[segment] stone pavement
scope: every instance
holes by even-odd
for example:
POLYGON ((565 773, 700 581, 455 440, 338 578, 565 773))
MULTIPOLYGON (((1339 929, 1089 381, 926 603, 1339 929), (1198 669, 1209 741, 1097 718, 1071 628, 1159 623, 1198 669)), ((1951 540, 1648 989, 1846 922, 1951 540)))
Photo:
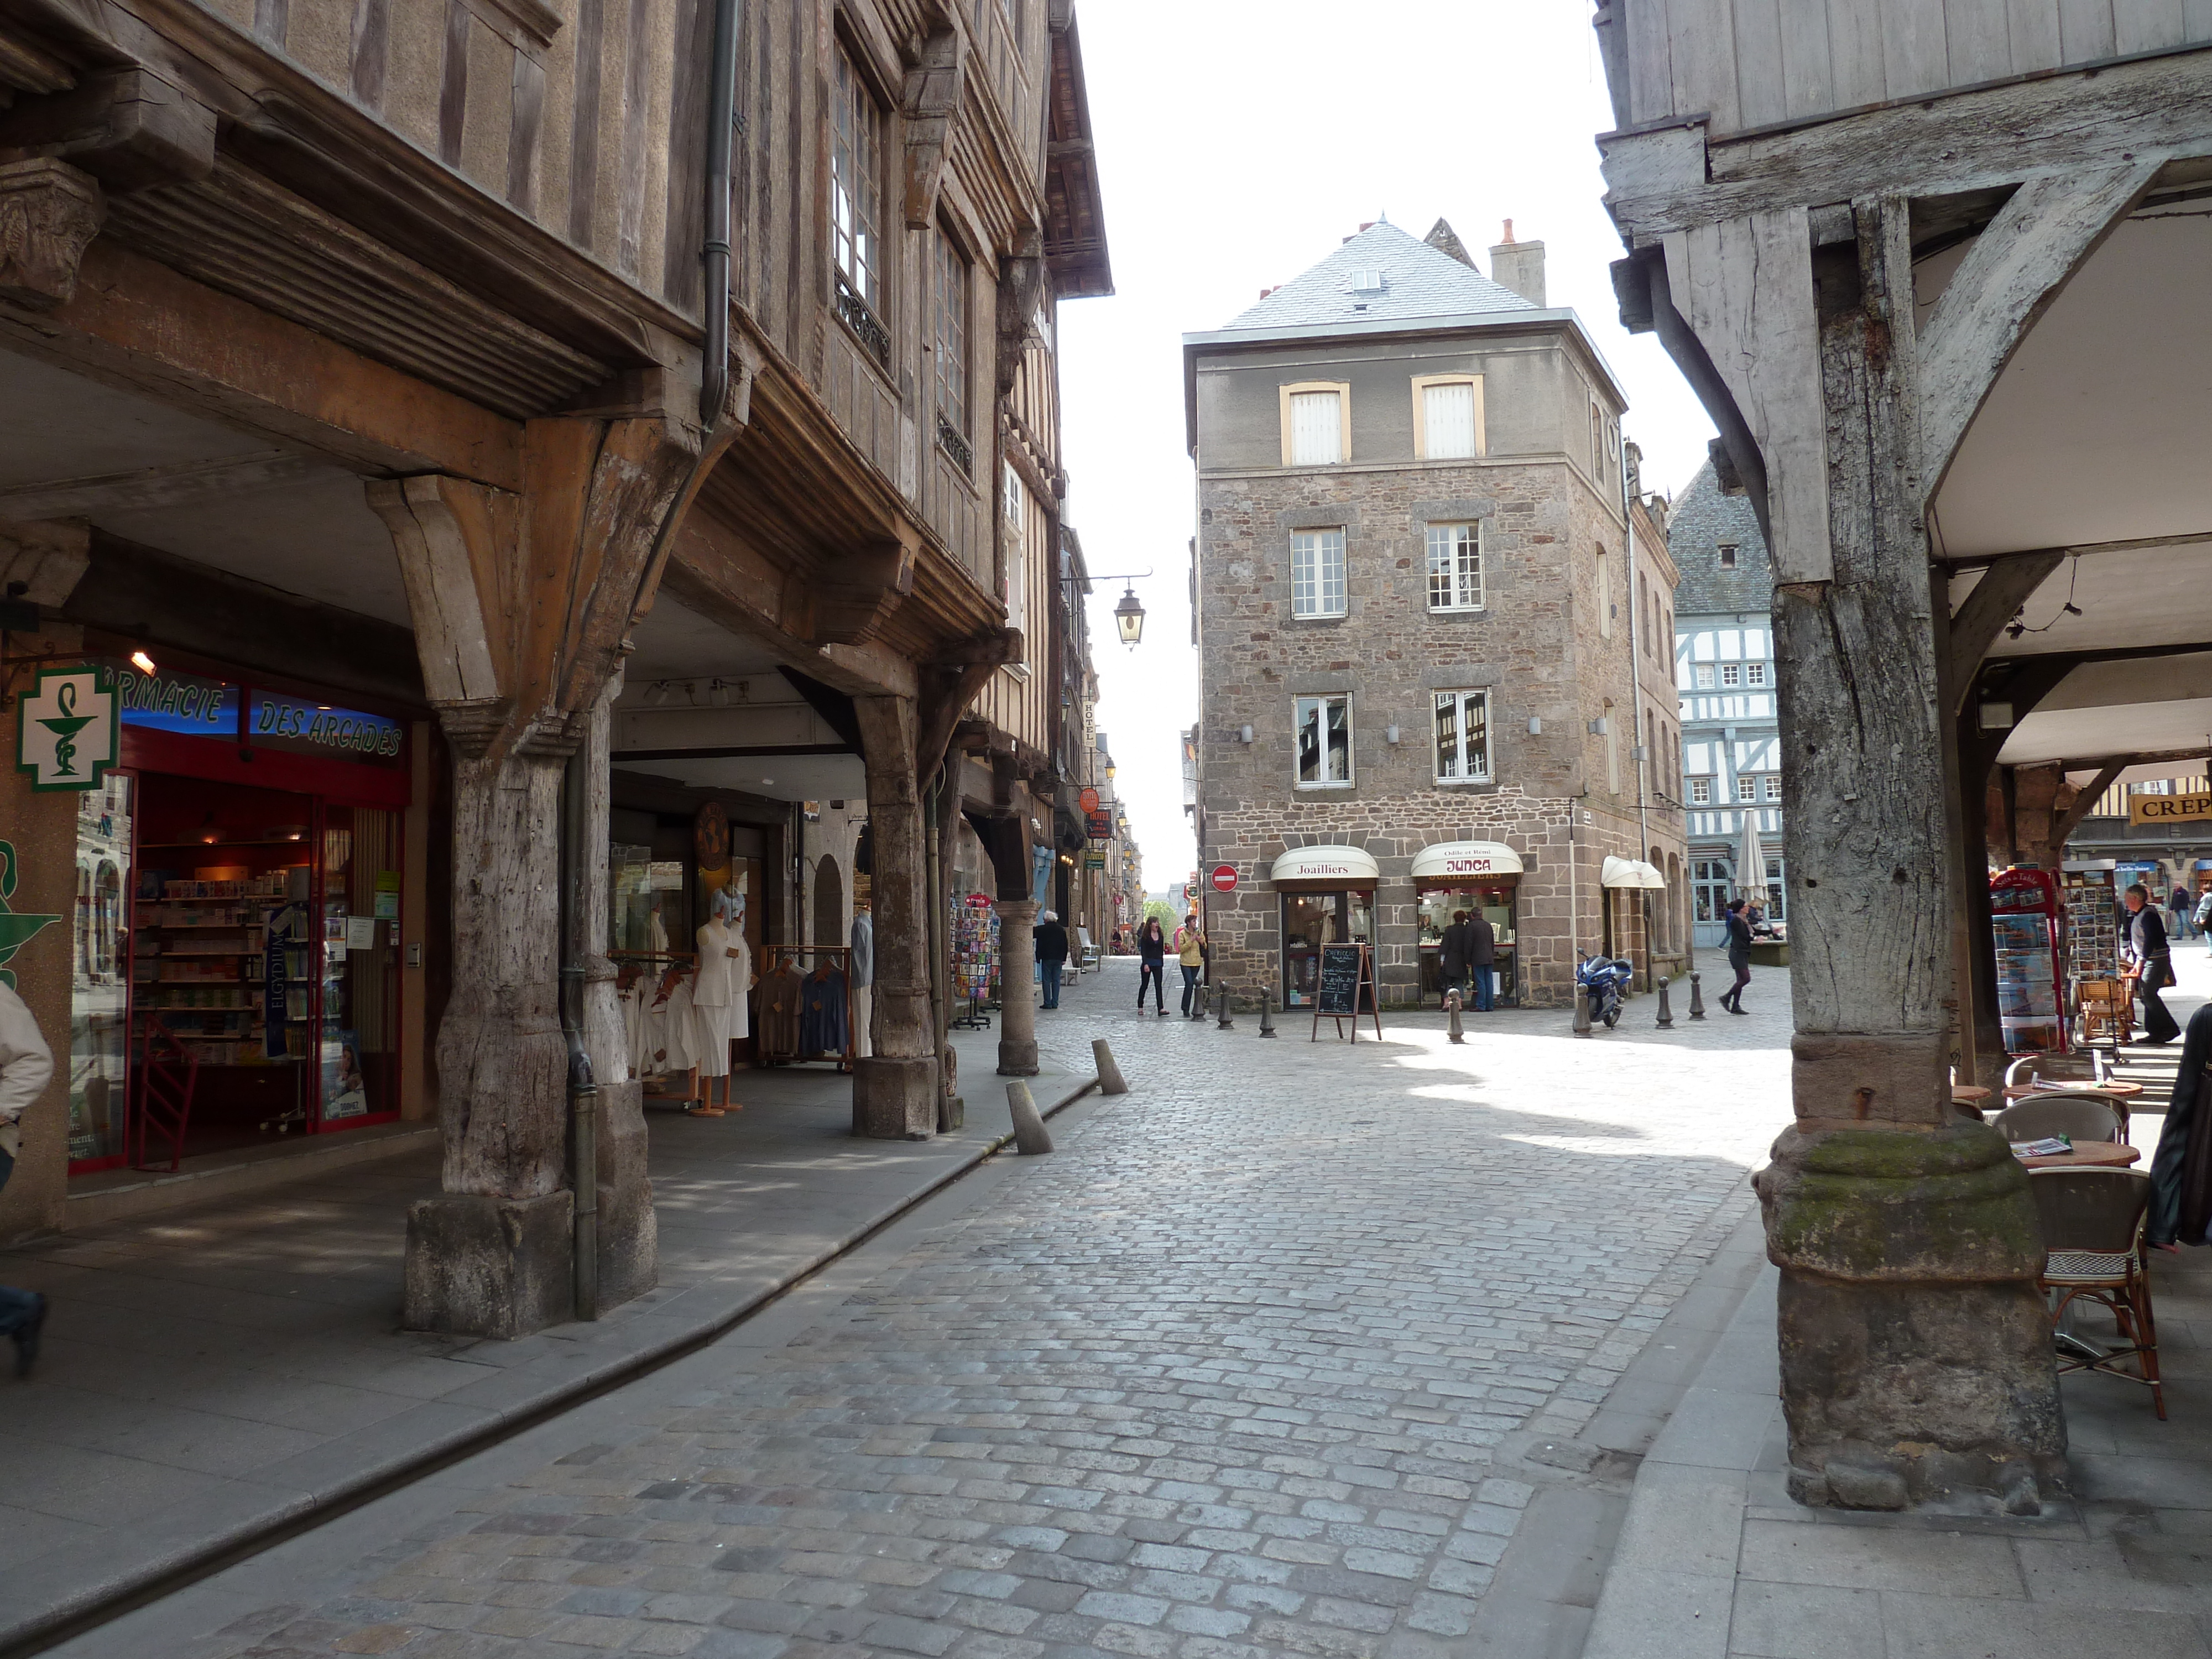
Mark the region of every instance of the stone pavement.
MULTIPOLYGON (((1000 1158, 710 1346, 66 1645, 70 1656, 174 1656, 690 1654, 715 1659, 902 1652, 987 1659, 1100 1654, 1538 1655, 1577 1650, 1632 1462, 1724 1328, 1755 1262, 1747 1176, 1786 1116, 1786 975, 1765 973, 1762 1012, 1656 1030, 1640 998, 1617 1033, 1578 1041, 1555 1011, 1471 1019, 1468 1045, 1448 1047, 1437 1016, 1387 1017, 1388 1042, 1313 1042, 1287 1021, 1280 1040, 1126 1012, 1085 1018, 1113 1040, 1134 1092, 1066 1113, 1051 1158, 1000 1158)), ((1133 996, 1133 964, 1115 964, 1099 983, 1133 996)))
MULTIPOLYGON (((661 1267, 659 1288, 592 1324, 572 1323, 512 1343, 424 1335, 398 1328, 406 1206, 436 1186, 436 1152, 412 1152, 295 1180, 282 1187, 90 1229, 0 1254, 0 1281, 47 1291, 54 1299, 41 1364, 29 1383, 0 1381, 0 1647, 469 1446, 713 1334, 980 1160, 1010 1129, 992 1030, 956 1033, 968 1106, 965 1130, 924 1144, 857 1141, 849 1137, 849 1079, 820 1066, 738 1074, 742 1112, 715 1121, 648 1113, 661 1267)), ((1091 1074, 1085 1009, 1103 1000, 1090 976, 1069 989, 1035 1093, 1047 1109, 1091 1074)))

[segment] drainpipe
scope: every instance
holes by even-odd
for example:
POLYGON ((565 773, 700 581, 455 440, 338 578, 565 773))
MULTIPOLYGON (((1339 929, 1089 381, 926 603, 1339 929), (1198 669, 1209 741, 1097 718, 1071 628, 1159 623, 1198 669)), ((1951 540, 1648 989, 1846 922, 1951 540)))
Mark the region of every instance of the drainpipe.
MULTIPOLYGON (((1637 602, 1637 566, 1632 504, 1628 490, 1626 457, 1626 441, 1624 431, 1616 448, 1616 465, 1620 483, 1626 551, 1626 593, 1631 603, 1632 738, 1644 724, 1640 692, 1639 635, 1643 607, 1637 602)), ((1638 859, 1640 862, 1650 848, 1647 812, 1649 769, 1656 764, 1652 744, 1641 744, 1647 752, 1638 770, 1638 859)), ((1651 902, 1645 889, 1642 902, 1645 927, 1646 981, 1654 980, 1651 902)))
POLYGON ((708 117, 702 258, 704 270, 702 372, 700 409, 702 425, 711 431, 719 418, 729 386, 729 318, 732 258, 731 199, 732 135, 736 123, 734 87, 744 0, 715 0, 708 117))
POLYGON ((573 1261, 574 1316, 583 1322, 599 1318, 597 1136, 597 1091, 591 1060, 583 1040, 584 957, 583 920, 586 911, 579 892, 584 876, 578 861, 586 840, 584 757, 580 751, 568 759, 563 770, 558 842, 559 992, 562 1027, 568 1054, 568 1091, 571 1133, 574 1205, 573 1261))

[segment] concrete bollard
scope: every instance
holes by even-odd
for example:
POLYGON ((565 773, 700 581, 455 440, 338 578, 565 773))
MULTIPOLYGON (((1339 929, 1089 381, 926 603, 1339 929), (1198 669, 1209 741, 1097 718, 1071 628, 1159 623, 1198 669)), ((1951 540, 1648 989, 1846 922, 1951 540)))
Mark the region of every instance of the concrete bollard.
POLYGON ((1120 1095, 1128 1092, 1128 1087, 1105 1039, 1093 1039, 1092 1047, 1101 1095, 1120 1095))
POLYGON ((1448 1018, 1448 1035, 1450 1043, 1460 1044, 1465 1042, 1462 1014, 1462 997, 1458 989, 1455 988, 1446 993, 1445 1004, 1448 1018))
POLYGON ((1691 976, 1690 1019, 1696 1020, 1705 1018, 1705 1011, 1701 993, 1701 974, 1693 970, 1691 976))
POLYGON ((1662 975, 1657 979, 1658 1005, 1656 1024, 1660 1027, 1671 1027, 1673 1021, 1669 996, 1670 977, 1662 975))
POLYGON ((1592 1036, 1592 1025, 1587 987, 1578 983, 1575 988, 1573 1025, 1574 1035, 1585 1037, 1592 1036))
POLYGON ((1007 1097, 1018 1152, 1023 1155, 1048 1154, 1054 1150, 1053 1142, 1026 1084, 1016 1079, 1007 1084, 1007 1097))
POLYGON ((1224 1030, 1233 1029, 1230 988, 1224 981, 1217 988, 1217 1013, 1218 1029, 1224 1030))

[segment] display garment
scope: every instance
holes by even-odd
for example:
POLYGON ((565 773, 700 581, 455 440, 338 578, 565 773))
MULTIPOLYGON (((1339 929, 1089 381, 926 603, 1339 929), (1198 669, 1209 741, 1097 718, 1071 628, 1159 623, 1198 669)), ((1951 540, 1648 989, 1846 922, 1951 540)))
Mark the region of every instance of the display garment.
POLYGON ((763 1056, 788 1057, 799 1053, 802 975, 787 957, 761 981, 759 1005, 760 1049, 763 1056))
POLYGON ((873 934, 872 914, 865 909, 856 913, 850 934, 849 977, 853 1012, 853 1045, 857 1057, 868 1057, 872 1054, 872 1036, 873 960, 873 934))
POLYGON ((798 1052, 805 1055, 822 1054, 842 1054, 847 1046, 848 1020, 846 996, 847 984, 845 974, 834 965, 824 965, 804 981, 798 1052))
POLYGON ((696 933, 699 958, 693 999, 700 1018, 702 1042, 700 1068, 709 1076, 726 1076, 730 1069, 729 1044, 735 1036, 744 1034, 746 981, 743 935, 734 927, 715 919, 701 927, 696 933))
POLYGON ((679 980, 667 994, 665 1003, 666 1069, 671 1072, 686 1072, 703 1066, 711 1046, 695 997, 692 981, 687 977, 679 980))

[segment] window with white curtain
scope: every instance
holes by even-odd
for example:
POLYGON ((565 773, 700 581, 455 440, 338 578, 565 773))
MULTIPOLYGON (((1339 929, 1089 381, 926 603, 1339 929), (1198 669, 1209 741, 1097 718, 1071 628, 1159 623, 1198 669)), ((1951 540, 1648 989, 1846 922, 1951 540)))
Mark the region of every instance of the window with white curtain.
POLYGON ((1470 381, 1427 386, 1423 392, 1425 459, 1433 459, 1474 458, 1477 453, 1474 386, 1470 381))
POLYGON ((1487 690, 1439 691, 1434 696, 1434 724, 1436 750, 1436 780, 1439 782, 1488 781, 1491 777, 1487 690))
POLYGON ((1333 465, 1343 460, 1340 393, 1334 391, 1296 392, 1290 398, 1292 465, 1333 465))
POLYGON ((1485 598, 1481 524, 1478 521, 1467 524, 1429 525, 1426 533, 1429 608, 1433 611, 1471 611, 1484 608, 1485 598))
POLYGON ((1342 617, 1346 613, 1345 532, 1341 528, 1297 532, 1291 540, 1292 615, 1297 618, 1342 617))
POLYGON ((1012 464, 1002 461, 1003 478, 1002 504, 1006 522, 1006 592, 1004 596, 1008 610, 1008 626, 1019 630, 1026 627, 1026 533, 1029 493, 1012 464))
POLYGON ((1350 695, 1304 696, 1294 700, 1298 787, 1312 787, 1345 785, 1352 782, 1350 695))

